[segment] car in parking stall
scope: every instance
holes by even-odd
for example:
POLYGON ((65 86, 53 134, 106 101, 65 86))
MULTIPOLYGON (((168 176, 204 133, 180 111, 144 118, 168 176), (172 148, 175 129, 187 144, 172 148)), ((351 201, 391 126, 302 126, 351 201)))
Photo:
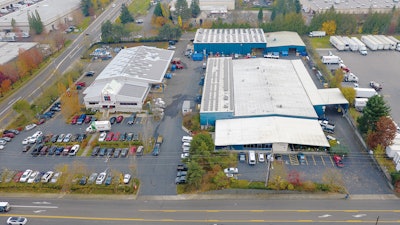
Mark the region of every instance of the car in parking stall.
POLYGON ((100 148, 101 147, 98 146, 94 147, 92 151, 91 156, 97 156, 99 154, 100 148))
POLYGON ((115 132, 112 138, 112 141, 118 141, 120 137, 120 132, 115 132))
POLYGON ((61 155, 62 151, 63 153, 64 147, 60 146, 59 146, 58 146, 55 151, 55 155, 61 155))
POLYGON ((124 158, 127 156, 128 152, 128 148, 122 148, 120 156, 124 158))
POLYGON ((124 178, 123 179, 124 184, 128 184, 129 183, 131 179, 131 175, 127 173, 128 174, 124 174, 124 178))
POLYGON ((265 157, 264 153, 260 152, 259 154, 258 152, 258 161, 261 162, 265 162, 265 157))
POLYGON ((340 168, 343 168, 344 166, 342 159, 343 159, 342 157, 338 155, 334 155, 332 158, 336 166, 340 168))
POLYGON ((241 152, 238 154, 239 162, 245 163, 246 161, 246 153, 245 152, 241 152))
POLYGON ((22 152, 23 150, 23 152, 27 152, 31 149, 32 145, 24 145, 23 148, 22 152))
POLYGON ((110 121, 111 124, 115 124, 117 119, 116 117, 111 117, 109 121, 110 121))
POLYGON ((69 153, 72 147, 73 146, 68 146, 64 147, 64 148, 62 152, 62 155, 67 156, 69 153))
POLYGON ((46 145, 42 147, 40 151, 40 155, 46 155, 48 152, 49 146, 46 145))
POLYGON ((103 184, 104 180, 106 179, 107 173, 108 172, 101 172, 96 179, 96 184, 99 185, 103 184))
POLYGON ((44 183, 48 183, 51 179, 54 174, 54 172, 52 171, 47 171, 41 178, 41 182, 44 183))
POLYGON ((68 154, 70 156, 76 156, 76 155, 80 148, 80 145, 73 145, 68 154))
POLYGON ((28 124, 27 126, 26 124, 25 130, 28 131, 33 129, 38 125, 34 124, 28 124))
POLYGON ((85 138, 86 140, 87 135, 84 133, 82 134, 80 134, 77 140, 78 142, 82 142, 85 138))
POLYGON ((57 147, 58 146, 51 146, 48 151, 48 155, 54 155, 56 151, 57 147))
POLYGON ((121 133, 121 134, 119 138, 119 141, 125 141, 126 139, 127 134, 128 133, 125 132, 121 133))
POLYGON ((88 184, 93 184, 96 180, 98 176, 98 173, 94 173, 96 172, 92 173, 89 177, 87 181, 88 184))
POLYGON ((158 156, 160 151, 160 144, 158 143, 156 143, 153 149, 152 154, 154 156, 158 156))
POLYGON ((78 118, 79 120, 79 115, 76 115, 71 119, 71 123, 72 125, 77 124, 78 118))
POLYGON ((110 185, 112 182, 112 178, 113 178, 111 174, 107 174, 109 175, 107 176, 105 181, 105 185, 110 185))
POLYGON ((132 113, 127 119, 128 122, 126 123, 129 125, 133 125, 135 121, 137 115, 136 112, 132 113))
POLYGON ((121 115, 116 118, 116 123, 121 123, 123 120, 125 118, 121 115))
POLYGON ((89 115, 85 117, 87 118, 84 119, 84 123, 87 124, 91 122, 92 120, 92 116, 89 115))
POLYGON ((134 133, 128 133, 126 137, 126 141, 132 141, 133 139, 134 133))
POLYGON ((66 134, 60 134, 58 137, 56 142, 60 143, 63 142, 65 135, 66 134))
POLYGON ((112 148, 107 148, 107 154, 106 152, 107 157, 112 157, 115 151, 115 148, 111 147, 112 148))
POLYGON ((50 183, 55 183, 59 180, 62 175, 62 172, 55 172, 50 181, 50 183))
POLYGON ((305 157, 304 153, 300 152, 297 154, 297 156, 299 163, 303 165, 304 163, 305 165, 305 157))
POLYGON ((103 147, 104 148, 100 148, 99 153, 98 155, 101 156, 105 156, 107 153, 107 149, 103 147))
POLYGON ((72 137, 72 135, 73 134, 70 133, 66 134, 63 140, 64 143, 70 142, 72 137))
POLYGON ((109 132, 106 137, 105 140, 106 141, 111 141, 114 135, 114 133, 113 132, 109 132))
POLYGON ((13 180, 15 182, 19 182, 19 179, 20 181, 22 174, 23 176, 24 171, 19 171, 14 175, 13 180))
POLYGON ((79 185, 86 185, 87 181, 88 178, 86 176, 82 176, 80 180, 79 181, 79 185))
POLYGON ((57 140, 59 136, 60 135, 55 134, 57 135, 53 135, 50 141, 53 143, 57 142, 57 140))
POLYGON ((15 134, 13 133, 5 133, 1 136, 4 138, 4 137, 13 138, 15 137, 15 134))
POLYGON ((118 158, 120 156, 121 150, 122 149, 119 148, 115 149, 115 150, 113 154, 113 157, 116 158, 118 158))
POLYGON ((107 133, 105 132, 101 132, 103 133, 100 133, 98 140, 100 142, 106 141, 105 140, 107 136, 107 133))
POLYGON ((34 183, 35 180, 38 175, 39 177, 40 172, 38 171, 34 171, 34 173, 33 171, 27 180, 27 183, 34 183))

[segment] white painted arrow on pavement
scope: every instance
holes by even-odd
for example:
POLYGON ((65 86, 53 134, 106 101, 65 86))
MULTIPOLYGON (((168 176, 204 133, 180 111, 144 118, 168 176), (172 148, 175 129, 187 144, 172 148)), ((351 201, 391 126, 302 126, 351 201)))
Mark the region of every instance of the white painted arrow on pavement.
POLYGON ((34 212, 35 213, 39 213, 47 211, 45 210, 37 210, 32 212, 34 212))
POLYGON ((320 218, 326 218, 332 216, 328 214, 324 214, 326 215, 317 216, 320 218))
POLYGON ((352 215, 353 217, 358 218, 366 216, 366 214, 359 214, 355 215, 352 215))
POLYGON ((34 204, 52 204, 49 202, 44 201, 42 202, 31 202, 34 204))

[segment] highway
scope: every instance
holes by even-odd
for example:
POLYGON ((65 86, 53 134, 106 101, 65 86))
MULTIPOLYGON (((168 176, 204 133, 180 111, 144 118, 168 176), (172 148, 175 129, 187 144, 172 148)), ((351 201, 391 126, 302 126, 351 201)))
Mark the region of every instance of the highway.
POLYGON ((75 38, 70 46, 56 58, 51 59, 52 62, 45 68, 31 81, 27 83, 17 91, 3 100, 0 104, 0 126, 5 127, 15 118, 15 114, 12 109, 12 104, 18 100, 24 99, 31 103, 45 90, 46 86, 56 81, 60 75, 67 71, 82 55, 87 49, 90 43, 96 42, 100 40, 102 23, 107 20, 113 21, 119 16, 120 6, 123 2, 128 2, 125 0, 116 0, 115 3, 118 6, 114 7, 110 6, 89 25, 87 29, 75 38))
POLYGON ((27 217, 30 225, 65 224, 118 224, 122 225, 129 224, 133 225, 140 224, 219 224, 327 224, 375 224, 379 216, 379 224, 400 224, 400 217, 399 200, 274 200, 251 199, 247 200, 142 200, 118 200, 50 199, 28 198, 2 198, 2 201, 11 201, 12 209, 9 213, 0 215, 4 219, 9 216, 20 215, 27 217))

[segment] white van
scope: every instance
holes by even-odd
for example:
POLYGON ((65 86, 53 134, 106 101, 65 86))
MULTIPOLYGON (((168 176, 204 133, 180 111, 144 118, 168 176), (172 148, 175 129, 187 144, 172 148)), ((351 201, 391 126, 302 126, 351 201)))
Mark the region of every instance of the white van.
POLYGON ((249 151, 249 158, 248 156, 249 160, 248 161, 249 165, 255 165, 256 163, 256 156, 255 151, 249 151))
POLYGON ((264 153, 258 153, 258 161, 261 162, 265 162, 265 160, 264 153))
POLYGON ((8 212, 11 208, 10 204, 7 202, 0 202, 0 212, 8 212))
POLYGON ((186 142, 190 143, 191 142, 193 138, 190 136, 183 136, 182 138, 182 142, 186 142))

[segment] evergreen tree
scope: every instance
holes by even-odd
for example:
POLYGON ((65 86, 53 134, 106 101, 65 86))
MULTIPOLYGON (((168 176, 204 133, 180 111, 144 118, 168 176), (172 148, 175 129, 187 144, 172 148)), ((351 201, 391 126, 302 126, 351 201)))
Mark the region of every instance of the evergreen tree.
POLYGON ((108 20, 106 22, 102 24, 101 29, 102 34, 101 35, 102 42, 109 43, 114 42, 113 33, 113 27, 112 23, 108 20))
POLYGON ((301 4, 299 0, 295 0, 295 11, 296 13, 300 13, 301 11, 301 4))
POLYGON ((258 14, 258 22, 261 23, 263 22, 263 12, 262 8, 260 8, 258 14))
POLYGON ((31 13, 30 15, 28 11, 28 21, 30 29, 34 31, 37 34, 41 34, 43 32, 44 28, 44 26, 38 13, 36 9, 35 11, 35 15, 34 15, 31 13))
POLYGON ((134 20, 134 18, 133 18, 125 4, 122 4, 121 9, 120 20, 122 24, 127 24, 125 23, 133 22, 134 20))
POLYGON ((182 33, 181 29, 177 26, 171 26, 170 24, 166 24, 160 28, 158 38, 162 40, 178 40, 180 37, 182 33))
POLYGON ((362 134, 366 134, 368 131, 372 131, 372 132, 376 131, 376 123, 379 119, 379 118, 384 116, 388 116, 390 111, 390 108, 386 103, 381 95, 376 95, 372 97, 368 99, 368 101, 365 108, 363 110, 363 116, 359 117, 357 121, 359 125, 359 129, 362 134))
POLYGON ((193 18, 195 18, 199 15, 201 11, 199 5, 199 0, 192 0, 190 8, 191 12, 193 18))
POLYGON ((92 3, 91 0, 81 0, 81 6, 82 14, 86 17, 90 15, 90 10, 88 10, 92 7, 92 3))
POLYGON ((162 12, 161 4, 162 3, 158 2, 155 7, 154 12, 153 10, 153 15, 156 17, 162 17, 164 16, 162 12))
POLYGON ((179 15, 182 19, 182 20, 186 20, 190 18, 190 14, 191 14, 186 0, 177 0, 177 2, 175 4, 175 14, 178 18, 179 15))

